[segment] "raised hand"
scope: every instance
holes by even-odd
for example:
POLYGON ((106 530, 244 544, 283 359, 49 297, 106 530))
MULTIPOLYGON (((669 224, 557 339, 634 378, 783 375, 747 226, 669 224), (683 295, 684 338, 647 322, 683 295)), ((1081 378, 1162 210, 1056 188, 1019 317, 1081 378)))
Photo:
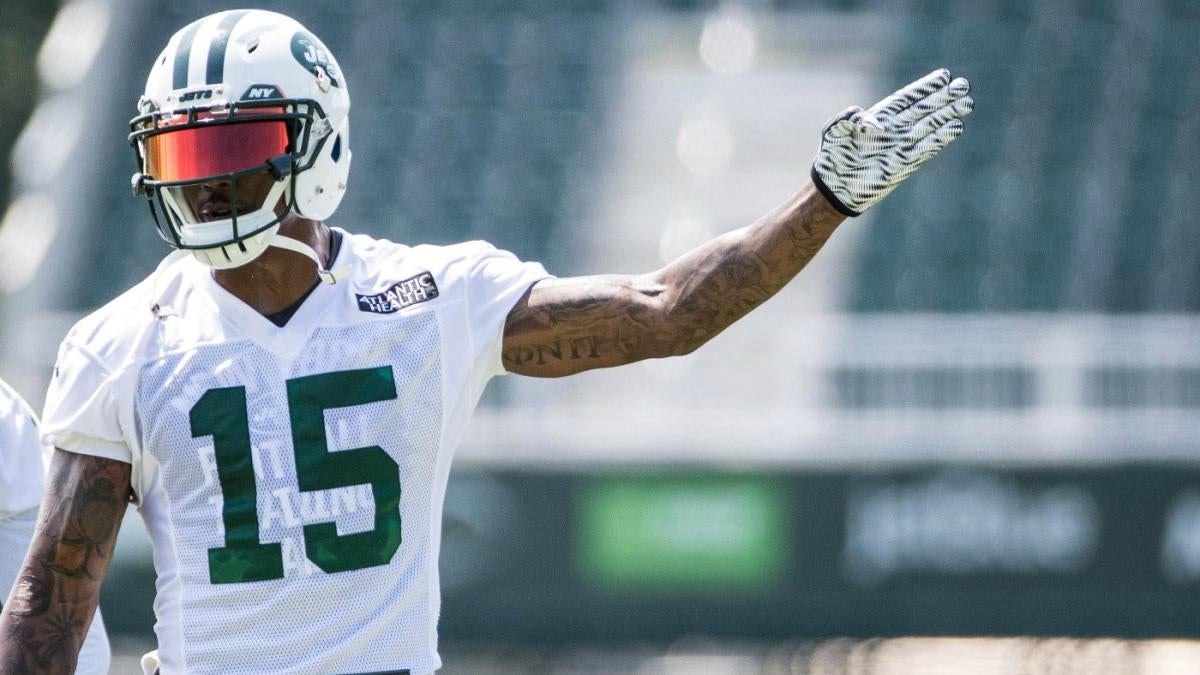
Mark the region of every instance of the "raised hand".
POLYGON ((927 161, 960 135, 965 130, 961 118, 973 111, 974 101, 968 94, 971 84, 963 77, 954 78, 944 67, 894 92, 865 111, 854 105, 831 119, 823 129, 821 146, 812 166, 812 181, 835 208, 848 216, 857 216, 878 202, 927 161))

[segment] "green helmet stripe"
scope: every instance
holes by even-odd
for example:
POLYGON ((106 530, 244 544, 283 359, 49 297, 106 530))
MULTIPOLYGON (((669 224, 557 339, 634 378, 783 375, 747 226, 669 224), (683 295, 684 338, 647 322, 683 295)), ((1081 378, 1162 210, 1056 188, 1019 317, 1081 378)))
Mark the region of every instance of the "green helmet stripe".
POLYGON ((188 72, 191 49, 197 32, 202 21, 196 21, 185 30, 176 49, 174 60, 172 89, 180 89, 186 87, 188 83, 188 72))
POLYGON ((236 24, 247 14, 250 10, 237 10, 229 13, 222 18, 213 36, 207 58, 206 75, 206 84, 212 85, 221 83, 224 78, 224 65, 227 48, 230 36, 236 24))

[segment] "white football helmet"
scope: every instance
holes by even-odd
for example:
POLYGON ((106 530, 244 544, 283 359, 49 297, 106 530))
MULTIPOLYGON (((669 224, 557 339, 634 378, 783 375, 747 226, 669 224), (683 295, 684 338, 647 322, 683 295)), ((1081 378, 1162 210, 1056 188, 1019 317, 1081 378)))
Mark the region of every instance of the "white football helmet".
POLYGON ((331 216, 344 195, 351 160, 348 117, 350 101, 342 71, 322 42, 295 20, 283 15, 262 10, 232 10, 211 15, 187 25, 173 36, 152 67, 128 137, 139 161, 132 181, 135 194, 146 197, 160 235, 175 248, 191 250, 200 261, 219 270, 244 265, 273 245, 295 250, 315 259, 324 279, 330 280, 315 252, 306 245, 278 234, 279 223, 292 211, 308 219, 323 220, 331 216), (200 195, 212 185, 228 186, 228 194, 201 200, 200 195))

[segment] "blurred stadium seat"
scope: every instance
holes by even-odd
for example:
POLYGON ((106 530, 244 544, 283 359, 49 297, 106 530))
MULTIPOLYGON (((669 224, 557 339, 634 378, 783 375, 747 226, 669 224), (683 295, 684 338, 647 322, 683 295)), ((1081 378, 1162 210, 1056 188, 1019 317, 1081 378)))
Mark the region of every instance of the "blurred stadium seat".
POLYGON ((1190 3, 1090 2, 980 2, 936 3, 937 9, 913 11, 918 3, 890 12, 907 36, 894 70, 896 82, 926 63, 952 63, 972 78, 980 114, 972 119, 973 141, 935 167, 940 201, 919 190, 907 190, 884 205, 888 215, 917 211, 921 217, 904 219, 901 227, 872 229, 852 305, 862 311, 1196 311, 1195 287, 1161 279, 1160 224, 1174 215, 1197 211, 1196 192, 1169 200, 1164 179, 1195 165, 1200 139, 1184 130, 1198 78, 1194 45, 1200 37, 1200 25, 1190 3), (915 267, 940 270, 914 292, 905 292, 904 274, 915 267), (1019 172, 1020 184, 986 179, 1019 172), (945 237, 934 244, 927 239, 931 231, 945 237), (996 292, 994 280, 1013 279, 996 292))

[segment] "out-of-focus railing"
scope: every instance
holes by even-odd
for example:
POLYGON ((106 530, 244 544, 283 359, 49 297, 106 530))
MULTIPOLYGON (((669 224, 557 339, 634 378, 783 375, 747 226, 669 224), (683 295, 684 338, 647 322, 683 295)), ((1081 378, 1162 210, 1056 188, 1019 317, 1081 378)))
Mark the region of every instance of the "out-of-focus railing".
POLYGON ((844 462, 883 459, 901 461, 978 459, 1020 462, 1190 458, 1200 446, 1200 318, 1182 315, 929 315, 863 314, 810 316, 797 320, 803 331, 787 328, 722 336, 683 363, 650 363, 639 373, 604 374, 557 384, 514 382, 507 406, 484 410, 463 452, 467 458, 485 461, 541 459, 540 447, 569 448, 553 457, 567 462, 692 461, 699 459, 745 463, 844 462))

